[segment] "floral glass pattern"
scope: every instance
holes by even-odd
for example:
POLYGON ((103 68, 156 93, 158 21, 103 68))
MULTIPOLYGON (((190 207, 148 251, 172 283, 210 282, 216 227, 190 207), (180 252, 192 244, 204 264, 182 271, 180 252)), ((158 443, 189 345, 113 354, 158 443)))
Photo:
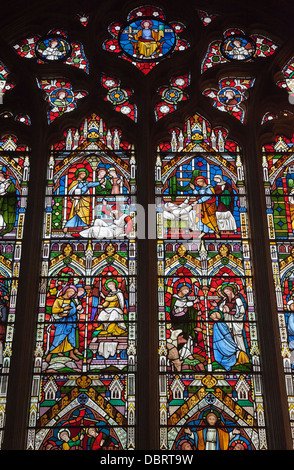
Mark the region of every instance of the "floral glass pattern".
POLYGON ((185 88, 189 86, 190 82, 190 74, 180 76, 176 77, 170 80, 170 85, 159 88, 158 93, 161 97, 162 100, 156 105, 155 109, 155 113, 156 121, 176 110, 179 103, 188 99, 188 95, 184 92, 185 88))
POLYGON ((103 87, 107 89, 107 94, 104 101, 109 101, 113 106, 114 110, 123 114, 127 116, 131 119, 136 122, 137 120, 137 107, 135 104, 131 103, 129 99, 133 92, 130 88, 122 88, 119 80, 108 76, 104 73, 101 80, 103 87))
POLYGON ((78 100, 88 95, 86 91, 74 91, 70 82, 64 79, 38 79, 37 82, 40 89, 46 93, 46 99, 49 104, 49 109, 47 113, 48 124, 50 124, 57 118, 61 116, 65 113, 71 112, 76 109, 78 100))

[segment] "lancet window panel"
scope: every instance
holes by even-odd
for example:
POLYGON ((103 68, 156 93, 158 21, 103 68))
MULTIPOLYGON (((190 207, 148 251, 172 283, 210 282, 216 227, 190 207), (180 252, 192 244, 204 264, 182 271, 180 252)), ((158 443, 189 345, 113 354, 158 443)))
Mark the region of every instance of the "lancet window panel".
POLYGON ((273 280, 275 289, 277 320, 280 334, 280 349, 285 377, 289 416, 293 435, 293 418, 292 403, 294 394, 293 381, 293 279, 294 272, 293 265, 294 232, 293 227, 293 188, 294 176, 293 153, 293 139, 283 135, 277 135, 275 141, 264 146, 262 163, 269 238, 273 280))
POLYGON ((9 376, 13 354, 13 340, 15 331, 16 309, 22 253, 22 244, 27 203, 30 168, 30 150, 27 146, 20 144, 15 136, 5 134, 0 141, 0 398, 1 402, 0 425, 0 448, 3 441, 3 433, 6 421, 6 405, 9 376))
POLYGON ((84 120, 79 129, 67 129, 64 139, 53 145, 49 155, 45 203, 40 281, 31 401, 28 423, 27 449, 37 449, 122 450, 135 448, 135 391, 137 324, 136 301, 137 291, 136 284, 137 258, 135 237, 136 223, 136 163, 134 148, 123 140, 119 129, 110 130, 96 114, 84 120))
POLYGON ((158 295, 160 414, 160 449, 180 450, 215 449, 267 449, 267 443, 262 384, 262 367, 261 363, 252 267, 245 175, 242 151, 235 142, 231 141, 225 129, 214 129, 209 122, 196 113, 185 124, 182 129, 172 130, 170 141, 159 146, 156 167, 157 243, 158 295))

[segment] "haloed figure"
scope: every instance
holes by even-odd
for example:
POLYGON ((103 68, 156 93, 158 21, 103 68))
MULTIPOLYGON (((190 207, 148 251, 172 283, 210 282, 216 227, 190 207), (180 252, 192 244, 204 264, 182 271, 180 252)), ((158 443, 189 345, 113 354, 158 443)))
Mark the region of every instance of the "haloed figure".
POLYGON ((50 347, 49 352, 46 357, 46 362, 50 362, 53 354, 60 356, 68 354, 70 358, 76 361, 80 359, 76 355, 78 352, 76 340, 77 316, 77 306, 73 299, 77 296, 77 288, 71 285, 65 287, 60 295, 55 300, 52 307, 52 320, 54 323, 55 328, 53 340, 50 347))
POLYGON ((222 424, 220 419, 217 413, 213 409, 204 416, 203 420, 200 424, 196 431, 190 429, 190 426, 185 429, 186 434, 190 439, 194 441, 195 446, 197 450, 228 450, 230 441, 236 435, 240 433, 236 427, 232 432, 228 432, 222 424))
POLYGON ((72 204, 68 220, 65 225, 63 230, 65 234, 69 228, 87 227, 90 223, 90 215, 91 205, 90 188, 95 187, 100 185, 100 182, 92 182, 86 181, 89 175, 89 171, 85 168, 81 168, 75 171, 75 180, 70 184, 69 189, 69 195, 70 195, 72 204))
POLYGON ((190 187, 193 189, 193 194, 197 196, 197 200, 196 204, 201 204, 201 218, 199 230, 202 232, 200 236, 203 236, 210 233, 215 233, 217 238, 221 237, 220 236, 216 218, 216 199, 213 187, 209 184, 206 178, 202 176, 195 177, 194 183, 190 183, 190 187))

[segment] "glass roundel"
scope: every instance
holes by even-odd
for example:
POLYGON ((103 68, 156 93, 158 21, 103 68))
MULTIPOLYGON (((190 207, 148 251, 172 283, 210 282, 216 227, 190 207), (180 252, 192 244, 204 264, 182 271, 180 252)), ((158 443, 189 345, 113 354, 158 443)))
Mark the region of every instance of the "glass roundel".
POLYGON ((179 88, 173 87, 171 87, 163 91, 162 95, 164 100, 169 103, 174 104, 172 103, 176 103, 179 101, 183 98, 183 92, 179 88))
POLYGON ((250 59, 254 56, 256 49, 256 45, 252 38, 246 36, 242 34, 238 35, 232 34, 226 37, 225 37, 221 44, 221 51, 224 57, 229 60, 236 61, 245 61, 250 59))
POLYGON ((70 55, 71 51, 71 46, 69 42, 65 40, 65 38, 58 35, 50 35, 39 39, 36 44, 35 49, 36 54, 40 59, 51 62, 54 61, 59 61, 63 60, 70 55))
POLYGON ((233 107, 237 105, 239 105, 242 100, 242 95, 240 91, 236 87, 228 86, 229 87, 225 87, 220 90, 217 96, 218 96, 219 102, 229 107, 233 107))
POLYGON ((60 87, 60 88, 53 89, 49 96, 49 100, 50 102, 53 106, 57 106, 63 108, 65 108, 74 101, 74 95, 72 91, 68 88, 64 87, 60 87))
POLYGON ((172 26, 161 20, 157 20, 146 17, 143 20, 141 19, 128 23, 122 30, 119 37, 119 42, 121 47, 126 55, 132 58, 136 58, 136 61, 150 61, 163 59, 171 52, 172 52, 176 44, 176 35, 172 26))

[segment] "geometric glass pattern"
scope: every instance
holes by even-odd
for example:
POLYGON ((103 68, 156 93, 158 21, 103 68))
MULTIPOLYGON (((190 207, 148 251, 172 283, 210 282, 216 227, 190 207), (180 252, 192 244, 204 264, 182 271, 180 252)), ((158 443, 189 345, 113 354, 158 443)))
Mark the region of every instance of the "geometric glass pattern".
POLYGON ((158 296, 160 399, 160 448, 172 450, 208 450, 267 449, 267 443, 262 388, 262 369, 255 305, 254 278, 251 265, 251 252, 247 209, 246 186, 241 152, 236 143, 230 140, 225 129, 212 127, 209 122, 196 114, 187 120, 183 129, 173 129, 169 142, 162 142, 158 148, 155 171, 156 182, 158 296))
POLYGON ((70 128, 66 131, 62 140, 53 145, 49 156, 44 218, 42 258, 40 276, 39 301, 31 400, 28 424, 27 449, 44 450, 117 450, 134 449, 135 443, 136 310, 136 250, 135 239, 136 165, 133 147, 123 139, 119 129, 109 129, 97 115, 93 114, 83 121, 79 129, 70 128))
POLYGON ((105 100, 110 102, 112 104, 115 111, 120 112, 136 122, 137 120, 137 106, 133 104, 129 101, 129 97, 132 95, 133 91, 128 88, 121 88, 120 81, 116 79, 103 74, 101 81, 102 85, 108 90, 105 100))
POLYGON ((170 80, 170 86, 164 86, 158 89, 158 93, 161 97, 162 101, 158 102, 155 108, 155 113, 156 121, 176 110, 179 103, 188 99, 187 94, 183 91, 190 83, 190 74, 180 76, 176 77, 170 80))

